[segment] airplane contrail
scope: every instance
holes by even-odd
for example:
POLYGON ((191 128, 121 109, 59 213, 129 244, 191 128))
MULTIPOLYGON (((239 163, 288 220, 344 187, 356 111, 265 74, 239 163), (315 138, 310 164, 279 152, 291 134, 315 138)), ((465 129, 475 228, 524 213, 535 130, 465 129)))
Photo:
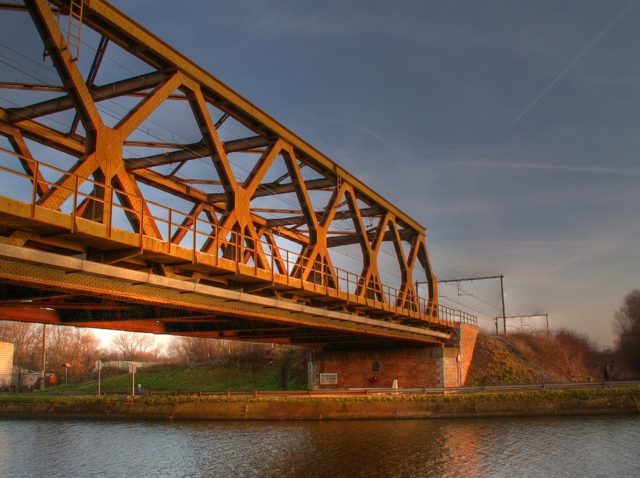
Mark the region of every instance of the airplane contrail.
POLYGON ((538 101, 542 99, 547 92, 584 56, 622 17, 625 13, 633 7, 639 0, 633 0, 592 40, 550 83, 514 120, 512 124, 515 125, 538 101))

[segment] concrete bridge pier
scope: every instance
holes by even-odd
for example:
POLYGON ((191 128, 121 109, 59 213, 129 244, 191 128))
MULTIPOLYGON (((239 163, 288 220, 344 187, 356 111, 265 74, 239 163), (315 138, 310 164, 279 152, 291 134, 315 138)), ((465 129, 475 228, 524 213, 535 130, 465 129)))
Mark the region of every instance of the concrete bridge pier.
POLYGON ((323 390, 357 388, 392 388, 395 380, 399 388, 459 387, 464 385, 472 358, 479 329, 469 324, 458 323, 452 338, 449 342, 430 346, 420 345, 411 346, 405 345, 396 348, 364 349, 326 349, 313 353, 309 362, 309 385, 311 390, 323 390))

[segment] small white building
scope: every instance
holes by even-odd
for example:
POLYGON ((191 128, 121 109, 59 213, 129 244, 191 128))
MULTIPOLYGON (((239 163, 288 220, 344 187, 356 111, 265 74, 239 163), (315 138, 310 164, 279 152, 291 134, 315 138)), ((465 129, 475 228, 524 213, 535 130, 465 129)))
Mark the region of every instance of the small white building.
POLYGON ((0 341, 0 390, 11 387, 12 380, 13 362, 14 350, 14 344, 10 342, 0 341))

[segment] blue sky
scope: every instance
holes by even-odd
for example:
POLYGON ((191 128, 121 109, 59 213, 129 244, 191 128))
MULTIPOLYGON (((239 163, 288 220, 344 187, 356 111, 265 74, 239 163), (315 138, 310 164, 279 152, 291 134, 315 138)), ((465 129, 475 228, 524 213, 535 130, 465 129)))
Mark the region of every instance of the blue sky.
MULTIPOLYGON (((612 316, 627 291, 640 286, 640 165, 638 159, 640 120, 640 5, 628 0, 499 1, 469 2, 458 1, 224 1, 158 2, 154 0, 119 1, 112 3, 362 179, 425 226, 428 246, 436 272, 441 279, 504 274, 508 315, 549 313, 551 327, 578 330, 603 346, 613 343, 612 316)), ((458 288, 442 286, 443 303, 463 307, 487 319, 499 314, 498 281, 479 281, 458 288)))

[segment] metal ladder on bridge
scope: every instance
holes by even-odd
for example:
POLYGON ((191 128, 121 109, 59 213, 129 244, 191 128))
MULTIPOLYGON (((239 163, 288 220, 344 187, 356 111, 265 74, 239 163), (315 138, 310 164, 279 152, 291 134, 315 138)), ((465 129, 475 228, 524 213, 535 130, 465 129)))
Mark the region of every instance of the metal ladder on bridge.
POLYGON ((79 57, 81 42, 81 34, 84 0, 70 0, 69 9, 67 29, 67 47, 71 56, 72 61, 77 61, 79 57))

